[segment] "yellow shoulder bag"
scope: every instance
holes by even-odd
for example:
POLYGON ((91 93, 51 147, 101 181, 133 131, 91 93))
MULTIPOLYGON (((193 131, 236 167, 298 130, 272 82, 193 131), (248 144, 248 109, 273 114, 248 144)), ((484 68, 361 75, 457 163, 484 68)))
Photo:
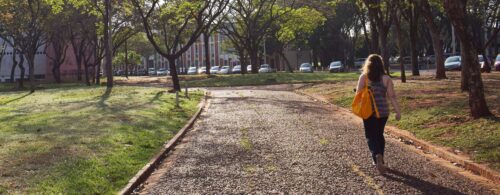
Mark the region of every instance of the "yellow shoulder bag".
MULTIPOLYGON (((365 81, 365 85, 364 88, 360 89, 360 90, 356 95, 352 103, 352 112, 363 119, 367 119, 373 114, 372 101, 373 100, 374 100, 373 94, 369 88, 368 87, 368 80, 366 77, 365 81)), ((379 116, 378 109, 375 103, 373 103, 375 110, 377 116, 379 116)))

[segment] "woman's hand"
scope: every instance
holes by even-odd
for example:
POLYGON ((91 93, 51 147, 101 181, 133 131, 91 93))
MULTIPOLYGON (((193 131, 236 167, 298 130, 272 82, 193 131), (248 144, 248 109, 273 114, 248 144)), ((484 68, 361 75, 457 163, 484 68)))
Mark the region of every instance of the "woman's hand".
POLYGON ((401 117, 401 113, 399 112, 397 112, 395 118, 397 121, 400 121, 401 117))

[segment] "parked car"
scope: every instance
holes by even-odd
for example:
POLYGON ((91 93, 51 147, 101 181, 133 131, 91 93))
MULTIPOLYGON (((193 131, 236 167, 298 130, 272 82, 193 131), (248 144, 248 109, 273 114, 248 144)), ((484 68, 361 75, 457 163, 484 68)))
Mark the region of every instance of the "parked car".
POLYGON ((159 76, 168 75, 169 73, 169 71, 165 68, 160 68, 159 70, 158 68, 157 75, 159 76))
POLYGON ((460 70, 461 68, 461 56, 451 56, 447 58, 445 62, 445 70, 460 70))
POLYGON ((495 68, 493 68, 497 71, 500 71, 500 54, 498 54, 495 60, 495 66, 494 64, 495 68))
POLYGON ((299 71, 302 72, 313 73, 313 68, 311 64, 309 63, 302 63, 300 66, 299 71))
POLYGON ((146 76, 146 72, 148 72, 144 69, 140 69, 138 70, 137 71, 137 76, 146 76))
POLYGON ((151 75, 149 76, 156 75, 156 71, 155 68, 149 68, 148 70, 148 74, 151 75))
POLYGON ((219 70, 219 67, 217 66, 213 66, 215 67, 211 67, 210 72, 210 74, 218 74, 219 70))
POLYGON ((489 62, 487 63, 491 65, 489 66, 493 66, 492 61, 489 57, 483 57, 483 55, 478 55, 478 57, 481 69, 483 69, 485 64, 485 60, 486 60, 489 62))
POLYGON ((198 69, 198 74, 205 74, 206 72, 206 66, 203 66, 198 69))
POLYGON ((195 75, 199 72, 198 71, 196 67, 190 67, 188 70, 187 74, 190 75, 195 75))
POLYGON ((247 72, 251 72, 252 70, 252 65, 247 65, 247 72))
POLYGON ((337 72, 343 72, 344 70, 344 66, 341 61, 333 61, 335 62, 331 62, 329 67, 329 71, 330 73, 337 72))
POLYGON ((273 72, 273 71, 269 64, 263 64, 259 67, 261 68, 257 71, 260 73, 269 73, 273 72))
POLYGON ((219 74, 230 74, 231 72, 231 68, 228 66, 222 66, 218 73, 219 74))
MULTIPOLYGON (((357 68, 361 68, 364 64, 366 60, 366 58, 357 58, 354 63, 356 69, 357 68)), ((396 58, 398 58, 397 56, 396 58)))
POLYGON ((121 70, 116 70, 115 72, 115 76, 121 76, 125 74, 125 71, 121 70))
POLYGON ((231 72, 234 74, 240 74, 241 72, 241 65, 237 65, 235 66, 234 66, 231 72))

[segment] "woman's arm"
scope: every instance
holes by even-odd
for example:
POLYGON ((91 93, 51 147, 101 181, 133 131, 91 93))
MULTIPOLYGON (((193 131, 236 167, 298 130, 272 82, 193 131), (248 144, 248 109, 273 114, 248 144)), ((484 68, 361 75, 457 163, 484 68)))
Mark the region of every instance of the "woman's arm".
POLYGON ((387 85, 387 95, 390 100, 391 103, 396 113, 396 120, 398 120, 399 121, 401 117, 401 113, 400 108, 398 103, 396 94, 395 93, 393 82, 390 78, 388 78, 387 85))
POLYGON ((363 89, 365 86, 365 75, 363 74, 361 74, 358 80, 358 82, 356 90, 356 94, 358 94, 362 88, 363 89))

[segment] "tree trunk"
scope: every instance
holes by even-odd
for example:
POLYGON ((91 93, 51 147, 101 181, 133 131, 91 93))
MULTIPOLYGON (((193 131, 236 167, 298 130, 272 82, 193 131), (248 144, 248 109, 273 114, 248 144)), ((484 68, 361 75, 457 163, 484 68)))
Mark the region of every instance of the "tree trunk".
POLYGON ((285 60, 285 63, 287 67, 289 72, 293 73, 293 69, 289 61, 282 50, 281 50, 278 52, 281 57, 285 60))
POLYGON ((467 78, 469 90, 469 103, 471 115, 474 118, 486 117, 492 115, 487 106, 484 94, 484 89, 480 71, 478 57, 474 49, 471 37, 467 32, 466 11, 467 0, 444 0, 444 7, 455 29, 456 34, 459 38, 462 51, 462 72, 469 72, 469 77, 467 78))
POLYGON ((57 83, 61 83, 61 79, 60 68, 61 63, 57 62, 58 61, 53 61, 52 73, 54 78, 56 82, 57 83))
POLYGON ((124 44, 125 54, 125 76, 128 80, 128 72, 129 68, 128 57, 128 48, 127 39, 124 44))
POLYGON ((418 56, 417 45, 418 31, 417 27, 418 23, 418 17, 416 9, 414 4, 412 2, 412 5, 410 9, 409 7, 410 14, 409 12, 410 28, 410 41, 411 57, 412 75, 414 76, 418 76, 420 75, 419 71, 418 56))
POLYGON ((427 27, 429 29, 432 41, 435 58, 436 71, 436 75, 435 78, 438 79, 446 79, 446 73, 444 65, 445 58, 444 60, 443 42, 441 38, 439 30, 433 20, 434 18, 432 14, 431 8, 429 3, 428 0, 420 0, 421 2, 420 6, 423 16, 424 16, 427 27))
POLYGON ((258 56, 257 51, 256 51, 253 49, 249 51, 252 70, 250 71, 255 74, 256 73, 258 73, 258 69, 260 62, 259 64, 259 60, 258 56))
POLYGON ((29 67, 29 74, 30 88, 30 92, 32 92, 32 94, 35 90, 35 71, 34 62, 35 54, 30 54, 32 55, 28 55, 28 59, 27 59, 29 67))
MULTIPOLYGON (((390 55, 389 53, 389 49, 387 45, 387 40, 388 32, 385 30, 384 29, 381 33, 379 29, 379 40, 381 55, 382 56, 385 67, 386 72, 390 77, 390 64, 389 59, 390 55)), ((383 27, 379 28, 382 29, 383 27)))
MULTIPOLYGON (((105 0, 105 7, 104 28, 104 37, 105 57, 105 66, 107 81, 107 88, 112 88, 113 86, 112 62, 111 37, 110 33, 111 34, 109 29, 110 21, 111 3, 110 0, 105 0)), ((100 76, 100 69, 96 69, 96 77, 99 78, 100 76)), ((99 80, 101 79, 96 79, 99 80)))
MULTIPOLYGON (((179 81, 178 74, 175 62, 176 58, 175 56, 166 56, 167 59, 169 63, 170 75, 172 77, 174 92, 177 91, 181 92, 181 89, 179 81)), ((208 69, 207 71, 209 71, 208 69)))
POLYGON ((21 53, 19 56, 20 56, 20 60, 18 66, 19 64, 20 72, 21 70, 20 76, 18 88, 20 89, 24 88, 25 72, 24 61, 24 57, 21 53))
POLYGON ((405 67, 404 64, 402 55, 403 56, 404 56, 403 41, 401 29, 399 16, 396 16, 395 18, 394 16, 396 34, 397 38, 397 47, 398 45, 399 56, 400 56, 398 60, 399 62, 401 73, 401 79, 402 83, 406 83, 405 67))
POLYGON ((210 54, 211 56, 210 51, 209 43, 210 35, 206 30, 203 34, 204 45, 205 53, 205 60, 206 74, 209 75, 210 75, 211 62, 210 63, 210 59, 211 61, 210 54))
POLYGON ((377 28, 376 23, 372 18, 370 21, 370 23, 371 45, 370 50, 372 54, 380 53, 381 51, 381 49, 379 43, 379 38, 380 36, 377 28))
MULTIPOLYGON (((461 59, 462 57, 461 64, 461 90, 464 91, 468 91, 469 89, 469 83, 468 81, 470 77, 470 72, 469 72, 467 67, 471 65, 469 64, 464 61, 466 53, 464 53, 464 52, 466 48, 462 47, 461 43, 460 45, 461 53, 461 59)), ((455 31, 456 33, 456 30, 455 31)))
POLYGON ((90 86, 91 85, 89 71, 89 66, 88 64, 84 64, 84 71, 85 77, 85 81, 87 85, 88 86, 90 86))
POLYGON ((247 68, 246 66, 248 65, 248 61, 247 57, 242 49, 237 49, 239 55, 241 67, 241 73, 242 75, 247 74, 247 68))

